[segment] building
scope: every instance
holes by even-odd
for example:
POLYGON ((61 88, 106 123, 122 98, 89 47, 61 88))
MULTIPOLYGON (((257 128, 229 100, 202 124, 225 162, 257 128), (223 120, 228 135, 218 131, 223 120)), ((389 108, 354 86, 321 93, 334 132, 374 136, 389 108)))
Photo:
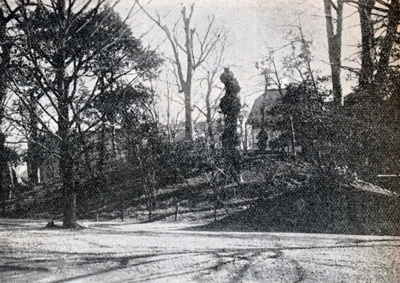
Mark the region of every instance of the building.
MULTIPOLYGON (((82 138, 78 135, 74 144, 75 156, 74 161, 74 165, 78 168, 77 172, 86 172, 89 170, 93 171, 101 162, 109 164, 115 162, 119 162, 125 158, 127 154, 127 132, 108 126, 96 131, 90 131, 82 138)), ((46 150, 41 151, 41 161, 38 170, 38 177, 39 183, 49 183, 53 182, 59 178, 59 149, 58 147, 59 141, 55 138, 49 135, 44 142, 46 150)))
MULTIPOLYGON (((161 125, 160 128, 165 137, 167 141, 172 142, 179 142, 185 140, 185 122, 180 123, 172 124, 168 126, 166 125, 161 125)), ((193 137, 195 140, 202 139, 208 140, 208 125, 206 121, 199 121, 193 123, 193 137)), ((220 139, 220 136, 222 132, 222 124, 217 121, 212 121, 212 126, 211 126, 214 138, 214 143, 218 143, 220 139)))
POLYGON ((248 117, 246 124, 246 126, 250 128, 247 141, 248 145, 248 149, 258 149, 257 142, 258 144, 258 136, 261 130, 262 125, 264 124, 268 137, 267 145, 266 149, 271 151, 271 142, 278 139, 281 133, 280 131, 274 130, 272 128, 268 122, 271 121, 271 116, 269 112, 277 103, 281 101, 282 97, 286 94, 286 89, 282 89, 282 94, 278 89, 268 90, 268 91, 257 98, 254 102, 248 117))

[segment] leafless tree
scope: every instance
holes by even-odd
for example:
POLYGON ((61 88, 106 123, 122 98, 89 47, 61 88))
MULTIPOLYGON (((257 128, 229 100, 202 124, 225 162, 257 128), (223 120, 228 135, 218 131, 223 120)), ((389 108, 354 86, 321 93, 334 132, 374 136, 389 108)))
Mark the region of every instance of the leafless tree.
POLYGON ((167 73, 166 77, 164 90, 162 94, 166 100, 165 115, 166 129, 167 133, 167 138, 169 142, 174 142, 178 129, 180 116, 184 109, 184 103, 176 99, 173 91, 173 87, 168 75, 167 73), (179 105, 179 110, 174 113, 172 110, 173 104, 179 105))
POLYGON ((196 107, 202 115, 206 118, 207 128, 207 139, 212 149, 215 145, 215 134, 214 130, 215 126, 215 115, 218 111, 218 102, 223 94, 223 89, 219 86, 219 82, 218 78, 223 69, 223 58, 226 47, 227 41, 227 35, 224 35, 221 39, 221 45, 213 51, 213 59, 211 62, 207 62, 202 66, 203 76, 200 80, 202 84, 206 83, 206 88, 205 95, 201 97, 204 99, 205 104, 205 108, 196 107))
POLYGON ((328 44, 329 60, 331 69, 333 96, 335 106, 338 107, 341 105, 342 98, 341 73, 341 59, 342 41, 343 19, 343 0, 337 0, 336 2, 333 0, 324 0, 325 13, 328 44), (336 17, 332 14, 336 13, 336 17))
POLYGON ((209 18, 203 35, 200 35, 196 28, 192 26, 192 18, 194 11, 194 4, 190 5, 189 12, 185 6, 181 11, 181 17, 170 27, 164 24, 161 16, 157 11, 155 16, 151 15, 137 0, 136 1, 142 10, 165 34, 172 49, 173 55, 172 61, 176 68, 180 91, 184 93, 185 113, 185 139, 189 141, 193 141, 193 124, 192 113, 193 109, 192 100, 192 88, 195 71, 209 59, 211 53, 222 43, 220 37, 225 33, 224 28, 215 28, 215 16, 209 18), (183 40, 179 38, 179 32, 180 23, 182 24, 184 32, 183 40))

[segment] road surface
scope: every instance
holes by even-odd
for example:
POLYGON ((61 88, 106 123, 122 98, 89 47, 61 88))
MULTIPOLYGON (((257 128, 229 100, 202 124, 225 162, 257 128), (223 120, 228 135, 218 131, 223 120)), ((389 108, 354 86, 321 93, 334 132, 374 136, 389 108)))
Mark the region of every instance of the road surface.
POLYGON ((132 224, 113 222, 85 222, 88 228, 76 231, 43 229, 45 222, 37 221, 0 219, 0 282, 275 282, 400 282, 400 237, 356 236, 316 234, 272 233, 213 232, 178 230, 191 225, 187 223, 175 223, 161 222, 145 224, 132 224))

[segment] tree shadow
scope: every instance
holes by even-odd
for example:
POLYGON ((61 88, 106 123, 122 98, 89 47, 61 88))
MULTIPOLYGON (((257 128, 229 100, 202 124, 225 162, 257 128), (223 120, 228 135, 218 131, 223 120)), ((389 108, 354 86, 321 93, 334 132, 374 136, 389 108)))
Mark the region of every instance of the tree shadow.
MULTIPOLYGON (((197 254, 197 252, 191 252, 186 252, 160 253, 147 254, 143 255, 128 256, 116 257, 108 257, 104 256, 98 257, 87 257, 82 259, 86 262, 79 263, 78 265, 82 265, 112 262, 116 263, 117 265, 95 272, 70 277, 63 279, 52 281, 52 283, 59 283, 66 282, 74 280, 80 280, 114 271, 119 270, 140 266, 148 264, 152 264, 178 258, 183 254, 197 254), (149 259, 136 263, 130 264, 130 261, 139 259, 149 259), (169 257, 157 259, 152 259, 152 258, 162 256, 173 256, 169 257)), ((133 281, 131 279, 126 282, 144 282, 141 280, 137 281, 133 281)), ((176 273, 168 275, 164 277, 168 277, 176 275, 176 273)), ((156 274, 152 273, 152 275, 158 275, 156 274)), ((161 275, 160 278, 164 278, 161 275)), ((157 274, 162 274, 162 272, 157 274)), ((200 254, 202 253, 198 252, 200 254)))

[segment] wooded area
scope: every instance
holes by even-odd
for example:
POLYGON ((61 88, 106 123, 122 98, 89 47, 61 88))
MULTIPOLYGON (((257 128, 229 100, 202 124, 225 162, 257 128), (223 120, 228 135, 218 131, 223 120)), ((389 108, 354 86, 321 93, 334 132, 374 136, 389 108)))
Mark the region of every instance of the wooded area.
MULTIPOLYGON (((400 168, 400 0, 323 0, 328 48, 330 76, 323 76, 314 68, 313 43, 301 22, 292 27, 287 36, 286 51, 270 49, 255 65, 263 81, 262 101, 254 114, 249 114, 240 98, 241 82, 236 79, 233 68, 226 68, 225 50, 229 47, 229 33, 225 26, 218 27, 215 20, 218 15, 211 15, 200 29, 191 22, 197 6, 183 7, 179 18, 170 26, 164 23, 166 17, 149 9, 139 0, 133 1, 131 8, 123 18, 115 9, 119 1, 92 0, 0 0, 0 189, 3 216, 16 217, 35 215, 38 209, 62 220, 64 228, 78 228, 77 219, 95 211, 97 216, 106 209, 120 211, 120 216, 138 200, 147 207, 149 222, 159 205, 160 192, 197 180, 199 187, 212 190, 212 197, 206 200, 216 209, 222 208, 229 214, 229 207, 224 200, 226 189, 232 187, 236 198, 237 191, 248 185, 242 176, 259 168, 257 162, 268 164, 269 155, 273 153, 300 170, 308 167, 307 177, 299 177, 296 181, 334 189, 357 179, 375 183, 378 175, 395 175, 394 183, 386 187, 398 194, 398 175, 400 168), (343 30, 343 10, 351 6, 358 12, 361 41, 356 57, 360 64, 356 67, 347 65, 342 61, 343 30), (159 53, 157 46, 145 46, 141 37, 135 37, 130 22, 140 11, 165 37, 163 44, 172 50, 172 57, 159 53), (342 70, 350 71, 359 81, 350 94, 343 94, 342 70), (174 121, 169 108, 172 101, 179 100, 183 92, 184 121, 174 121), (32 213, 15 208, 29 198, 31 193, 37 204, 32 213), (161 121, 158 99, 167 92, 167 121, 161 121), (27 166, 27 179, 18 181, 12 168, 23 163, 27 166), (154 85, 163 70, 169 74, 166 90, 156 89, 154 85), (198 135, 200 122, 194 122, 193 115, 195 108, 205 118, 203 135, 198 135), (206 107, 194 104, 192 99, 195 87, 199 88, 206 107), (248 131, 257 129, 256 144, 250 149, 248 131), (275 102, 267 104, 273 92, 278 94, 275 102), (179 127, 183 125, 182 139, 178 140, 179 127), (17 137, 23 135, 23 147, 17 137)), ((277 171, 264 167, 260 187, 265 189, 289 186, 285 174, 279 184, 277 171)), ((178 214, 181 198, 175 196, 167 205, 178 214)), ((267 198, 262 188, 252 199, 256 202, 267 198)), ((292 176, 302 175, 295 168, 292 176)))

